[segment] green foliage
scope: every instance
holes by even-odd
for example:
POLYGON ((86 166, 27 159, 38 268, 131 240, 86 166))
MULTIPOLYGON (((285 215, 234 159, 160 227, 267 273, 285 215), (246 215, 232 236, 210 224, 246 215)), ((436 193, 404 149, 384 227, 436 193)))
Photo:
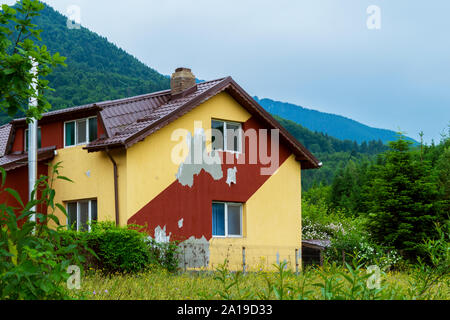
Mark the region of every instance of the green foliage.
POLYGON ((436 237, 434 226, 435 222, 442 222, 444 218, 441 201, 441 196, 436 175, 429 160, 415 160, 409 149, 409 142, 401 138, 397 141, 390 143, 391 150, 385 153, 385 164, 375 167, 375 176, 367 186, 368 195, 366 196, 367 210, 367 226, 374 240, 381 244, 394 247, 404 251, 411 257, 415 256, 418 252, 417 244, 428 238, 436 237))
MULTIPOLYGON (((59 164, 52 166, 52 177, 41 176, 36 183, 34 194, 38 195, 37 199, 22 205, 17 193, 10 189, 4 191, 2 183, 2 192, 7 192, 16 198, 20 204, 20 208, 13 208, 4 203, 0 204, 0 299, 24 300, 37 299, 66 299, 70 298, 64 286, 69 276, 67 269, 69 265, 81 265, 84 259, 77 249, 77 243, 66 246, 66 238, 59 231, 62 227, 54 213, 58 208, 66 215, 64 208, 54 204, 54 191, 51 185, 54 179, 60 177, 58 172, 59 164), (46 214, 37 211, 33 208, 48 208, 46 214), (56 229, 50 228, 47 224, 51 222, 56 225, 56 229), (31 218, 34 214, 36 222, 31 218)), ((3 184, 6 174, 5 170, 0 168, 3 184)))
MULTIPOLYGON (((286 128, 289 132, 320 160, 324 165, 318 170, 309 170, 302 172, 302 186, 303 190, 308 190, 313 187, 316 187, 322 184, 331 185, 335 179, 348 166, 349 162, 356 166, 363 162, 366 166, 370 163, 375 161, 376 155, 387 150, 389 148, 380 141, 382 140, 365 142, 359 144, 354 141, 346 140, 340 140, 323 133, 311 131, 292 121, 275 116, 282 126, 286 128)), ((348 180, 348 184, 352 183, 352 180, 348 180)))
POLYGON ((232 300, 236 299, 285 300, 385 300, 412 299, 416 297, 420 299, 433 299, 448 295, 448 292, 442 293, 433 288, 428 296, 417 296, 418 292, 415 287, 405 288, 398 285, 398 281, 390 282, 386 281, 388 275, 381 270, 379 276, 379 285, 376 285, 375 271, 369 271, 359 259, 353 258, 343 267, 335 263, 325 262, 324 267, 307 269, 297 275, 287 268, 286 262, 275 265, 276 271, 272 273, 245 274, 245 276, 238 272, 234 273, 228 270, 226 262, 217 269, 214 278, 218 283, 218 287, 210 295, 203 293, 203 297, 209 299, 217 299, 232 300), (260 284, 256 287, 245 285, 247 278, 260 282, 261 275, 264 279, 264 284, 260 284))
POLYGON ((436 229, 439 236, 435 239, 427 239, 418 247, 423 251, 426 261, 419 257, 417 264, 413 266, 412 273, 412 280, 409 282, 411 286, 409 290, 411 296, 415 299, 431 299, 433 298, 431 290, 433 287, 438 286, 442 283, 444 287, 443 290, 450 291, 450 281, 449 277, 450 273, 450 225, 448 221, 444 226, 436 225, 436 229))
MULTIPOLYGON (((160 74, 110 42, 105 38, 83 27, 76 29, 67 27, 67 18, 47 5, 40 4, 44 7, 38 16, 33 17, 32 22, 45 32, 41 33, 42 40, 38 43, 66 57, 67 68, 57 68, 50 74, 41 76, 42 81, 47 80, 51 82, 54 91, 44 91, 45 97, 53 107, 54 110, 75 106, 138 95, 170 88, 170 78, 160 74)), ((2 124, 12 120, 4 113, 0 118, 2 124)))
POLYGON ((401 268, 403 265, 403 260, 398 251, 394 248, 383 247, 374 243, 366 233, 363 228, 359 227, 360 228, 355 228, 345 233, 341 233, 331 239, 331 246, 325 250, 325 255, 328 260, 338 263, 351 263, 352 259, 357 259, 359 263, 366 266, 375 265, 384 270, 389 270, 395 268, 401 268))
POLYGON ((177 243, 173 241, 165 243, 160 243, 156 241, 152 238, 148 237, 146 239, 146 244, 150 251, 150 258, 151 264, 155 264, 164 268, 170 272, 176 272, 179 267, 179 259, 180 249, 177 243))
POLYGON ((322 240, 334 238, 341 234, 344 234, 355 228, 358 221, 353 218, 345 209, 337 208, 331 208, 329 202, 331 188, 328 186, 321 186, 319 187, 314 187, 303 193, 302 198, 302 238, 307 239, 322 240))
POLYGON ((160 244, 148 237, 146 233, 138 231, 143 227, 135 225, 117 226, 112 222, 95 222, 91 224, 91 231, 87 232, 79 232, 71 230, 65 232, 70 238, 86 245, 96 255, 88 255, 87 263, 86 267, 98 269, 107 274, 120 273, 135 273, 145 271, 154 266, 160 266, 172 272, 176 271, 178 266, 178 248, 176 243, 160 244))
POLYGON ((45 79, 57 65, 64 65, 65 58, 56 53, 52 56, 45 45, 38 45, 33 41, 42 41, 41 32, 33 22, 44 8, 44 4, 37 0, 21 0, 13 7, 3 4, 0 13, 0 110, 12 117, 19 112, 23 113, 29 118, 39 119, 42 113, 51 107, 45 93, 52 89, 48 85, 49 81, 45 79), (37 64, 38 81, 33 80, 34 75, 30 73, 32 66, 31 57, 37 64), (38 103, 38 108, 28 108, 28 102, 30 98, 37 99, 38 103), (35 82, 37 92, 30 86, 35 82))
POLYGON ((149 255, 149 251, 144 241, 144 235, 136 230, 132 229, 132 226, 120 227, 115 226, 113 222, 107 223, 92 224, 92 230, 88 235, 88 245, 99 256, 98 267, 102 270, 109 273, 120 272, 135 272, 140 271, 148 267, 149 255))

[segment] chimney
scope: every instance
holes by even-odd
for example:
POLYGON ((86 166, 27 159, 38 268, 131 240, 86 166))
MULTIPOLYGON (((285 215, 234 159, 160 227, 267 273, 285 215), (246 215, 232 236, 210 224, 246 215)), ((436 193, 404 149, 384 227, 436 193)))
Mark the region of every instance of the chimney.
POLYGON ((171 93, 172 97, 175 96, 183 96, 183 93, 187 93, 186 90, 192 88, 192 90, 189 90, 189 94, 191 91, 193 92, 197 89, 195 76, 194 75, 189 68, 177 68, 172 75, 171 80, 171 93))

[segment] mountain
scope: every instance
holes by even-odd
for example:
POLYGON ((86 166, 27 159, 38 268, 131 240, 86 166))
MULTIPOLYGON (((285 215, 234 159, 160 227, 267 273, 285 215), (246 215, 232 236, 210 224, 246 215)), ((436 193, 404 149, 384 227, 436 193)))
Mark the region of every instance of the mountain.
MULTIPOLYGON (((67 27, 67 18, 46 4, 44 11, 32 21, 42 29, 42 43, 46 45, 52 53, 58 52, 63 56, 67 57, 66 63, 68 67, 57 67, 48 78, 51 86, 55 91, 45 93, 54 109, 60 109, 73 106, 132 96, 166 89, 170 88, 170 77, 159 73, 112 43, 105 38, 83 27, 79 29, 71 29, 67 27)), ((294 123, 282 122, 293 130, 304 144, 314 152, 349 152, 353 151, 365 153, 379 148, 379 139, 384 142, 395 137, 395 133, 387 130, 375 129, 363 125, 355 121, 339 116, 327 114, 286 103, 279 102, 268 99, 261 99, 260 104, 273 114, 293 121, 303 126, 295 126, 294 123), (371 145, 362 143, 359 150, 354 140, 358 142, 373 140, 371 145), (324 133, 325 134, 314 134, 305 128, 324 133), (330 135, 344 140, 332 139, 330 135)), ((10 120, 6 115, 0 113, 0 122, 4 123, 10 120)))
POLYGON ((331 184, 336 176, 351 162, 360 163, 374 163, 377 159, 377 155, 389 149, 381 140, 372 140, 368 142, 365 141, 359 144, 355 141, 347 140, 340 140, 323 133, 313 132, 290 120, 284 119, 274 115, 277 120, 285 128, 299 141, 319 159, 323 164, 320 170, 307 170, 302 172, 302 186, 305 191, 314 186, 322 184, 327 185, 331 184))
MULTIPOLYGON (((46 4, 40 15, 32 20, 41 29, 42 43, 46 45, 51 53, 59 52, 63 56, 67 57, 66 63, 67 67, 58 66, 47 78, 50 82, 50 86, 56 91, 46 93, 53 110, 107 100, 128 97, 170 88, 170 77, 161 74, 144 64, 134 57, 110 42, 105 38, 83 27, 79 29, 68 29, 67 24, 67 18, 46 4)), ((2 113, 0 117, 1 124, 11 120, 2 113)))
MULTIPOLYGON (((280 117, 291 120, 313 131, 322 132, 339 139, 357 141, 358 143, 367 142, 373 140, 380 140, 384 143, 391 141, 397 140, 399 134, 390 130, 374 128, 363 124, 351 119, 338 115, 320 112, 315 110, 305 108, 294 104, 276 101, 266 98, 261 100, 256 97, 254 98, 269 112, 280 117)), ((408 138, 411 141, 416 142, 415 140, 408 138)))

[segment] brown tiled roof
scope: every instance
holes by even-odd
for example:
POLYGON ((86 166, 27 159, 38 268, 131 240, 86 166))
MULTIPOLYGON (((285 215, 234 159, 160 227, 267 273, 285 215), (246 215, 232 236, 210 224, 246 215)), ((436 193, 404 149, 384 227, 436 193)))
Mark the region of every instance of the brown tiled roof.
MULTIPOLYGON (((53 111, 45 114, 40 122, 51 121, 55 119, 61 120, 68 117, 74 118, 84 114, 92 115, 97 114, 107 134, 88 144, 85 148, 90 152, 100 151, 109 148, 127 148, 144 139, 149 135, 182 116, 197 106, 221 92, 226 92, 233 96, 237 101, 253 115, 259 118, 271 128, 280 129, 280 137, 293 151, 298 161, 302 162, 302 169, 319 168, 319 161, 300 143, 293 137, 265 110, 230 77, 220 79, 199 83, 195 86, 176 96, 172 96, 170 90, 166 90, 134 97, 110 101, 53 111)), ((12 124, 25 125, 25 119, 13 120, 12 124)), ((0 135, 0 144, 2 139, 0 135)))
POLYGON ((103 108, 100 112, 107 133, 107 137, 99 139, 89 144, 86 148, 90 151, 97 151, 106 147, 123 146, 128 147, 147 136, 144 132, 149 128, 157 124, 168 116, 174 114, 182 107, 211 88, 222 82, 225 79, 210 81, 197 84, 197 90, 191 90, 192 93, 173 99, 169 90, 147 95, 111 102, 107 104, 98 104, 103 108), (133 141, 136 137, 137 141, 133 141))
POLYGON ((12 130, 13 126, 11 124, 7 124, 0 127, 0 157, 2 157, 6 154, 7 150, 11 137, 12 130))
MULTIPOLYGON (((15 169, 28 165, 28 153, 21 153, 19 154, 10 154, 0 157, 0 167, 2 167, 7 171, 15 169)), ((57 147, 53 146, 51 147, 42 148, 38 150, 38 161, 43 161, 52 159, 54 156, 54 152, 57 147)))

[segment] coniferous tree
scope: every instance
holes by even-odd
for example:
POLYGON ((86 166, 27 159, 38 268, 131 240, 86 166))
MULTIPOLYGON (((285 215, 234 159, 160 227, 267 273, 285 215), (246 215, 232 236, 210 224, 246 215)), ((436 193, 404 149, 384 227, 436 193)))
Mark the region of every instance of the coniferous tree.
POLYGON ((377 166, 376 172, 377 176, 370 182, 369 191, 369 196, 366 203, 368 209, 367 226, 373 238, 381 244, 391 246, 403 250, 410 258, 418 253, 418 245, 425 239, 435 237, 435 222, 443 222, 441 194, 439 189, 437 176, 431 166, 429 161, 418 161, 413 158, 413 154, 409 151, 410 142, 401 138, 398 140, 390 143, 391 150, 385 153, 385 164, 377 166))

